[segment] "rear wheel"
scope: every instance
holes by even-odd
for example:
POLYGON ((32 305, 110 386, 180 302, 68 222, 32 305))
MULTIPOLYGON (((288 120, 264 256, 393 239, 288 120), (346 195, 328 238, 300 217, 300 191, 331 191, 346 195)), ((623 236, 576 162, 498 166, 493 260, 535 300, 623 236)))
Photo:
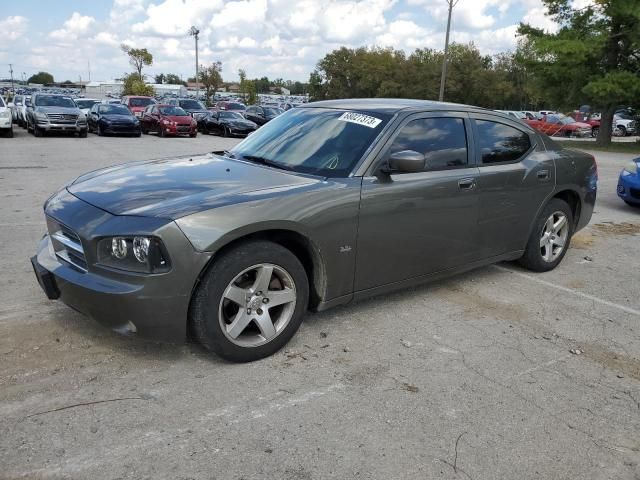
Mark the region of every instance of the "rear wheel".
POLYGON ((239 362, 253 361, 271 355, 284 346, 299 328, 308 303, 309 290, 306 272, 297 257, 280 245, 263 241, 256 241, 242 244, 225 253, 209 268, 193 297, 190 312, 190 320, 193 333, 197 340, 208 349, 229 360, 239 362))
POLYGON ((625 127, 621 126, 616 126, 613 132, 613 135, 617 137, 622 137, 626 136, 626 131, 625 127))
POLYGON ((571 209, 567 203, 554 197, 545 207, 536 221, 524 254, 518 262, 529 270, 541 272, 552 270, 561 262, 569 246, 573 230, 573 217, 571 209))

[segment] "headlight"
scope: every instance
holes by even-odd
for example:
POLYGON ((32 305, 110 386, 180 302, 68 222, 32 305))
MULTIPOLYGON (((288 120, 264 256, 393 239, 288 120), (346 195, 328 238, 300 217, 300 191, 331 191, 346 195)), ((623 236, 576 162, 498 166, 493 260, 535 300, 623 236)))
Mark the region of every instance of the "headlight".
POLYGON ((41 112, 35 112, 35 115, 38 120, 48 121, 48 117, 45 113, 41 112))
POLYGON ((7 118, 11 116, 11 112, 8 110, 4 111, 1 111, 0 114, 0 118, 7 118))
POLYGON ((132 272, 143 273, 160 273, 168 271, 170 268, 168 257, 165 247, 159 239, 153 237, 141 236, 129 236, 125 237, 109 237, 101 239, 98 243, 98 264, 108 267, 132 272))
POLYGON ((630 160, 625 166, 623 172, 623 174, 629 174, 634 175, 638 173, 638 165, 635 160, 630 160))

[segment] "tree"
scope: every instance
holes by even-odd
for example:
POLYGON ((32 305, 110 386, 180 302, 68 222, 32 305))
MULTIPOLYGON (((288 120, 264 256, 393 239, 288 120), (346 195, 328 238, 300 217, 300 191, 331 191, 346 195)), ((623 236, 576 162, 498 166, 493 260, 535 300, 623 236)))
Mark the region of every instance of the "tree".
POLYGON ((140 78, 138 74, 134 72, 135 73, 125 74, 122 80, 124 84, 123 87, 122 95, 129 95, 152 96, 155 94, 153 87, 144 83, 140 78))
POLYGON ((246 95, 247 91, 247 79, 246 72, 243 68, 238 70, 238 75, 240 80, 239 87, 239 92, 243 99, 246 95))
POLYGON ((164 84, 165 80, 165 74, 161 73, 154 76, 154 80, 156 84, 164 84))
POLYGON ((613 117, 617 105, 637 102, 640 95, 640 0, 598 0, 582 9, 575 9, 571 0, 543 0, 547 13, 560 27, 556 33, 550 33, 521 23, 519 31, 530 43, 533 54, 528 60, 528 66, 535 70, 538 78, 559 106, 575 108, 585 98, 602 111, 601 123, 597 140, 599 145, 608 145, 611 141, 613 117))
POLYGON ((201 65, 199 69, 199 75, 201 84, 204 86, 207 104, 209 103, 211 97, 222 83, 223 82, 221 74, 222 64, 220 61, 216 61, 207 66, 201 65))
POLYGON ((151 53, 145 48, 140 49, 136 49, 131 47, 126 44, 122 44, 121 47, 122 51, 128 55, 130 64, 134 67, 137 73, 140 80, 143 81, 142 70, 144 66, 151 66, 153 63, 153 57, 151 53))
POLYGON ((54 78, 53 75, 47 72, 42 71, 28 78, 28 83, 43 84, 50 84, 54 82, 54 78))

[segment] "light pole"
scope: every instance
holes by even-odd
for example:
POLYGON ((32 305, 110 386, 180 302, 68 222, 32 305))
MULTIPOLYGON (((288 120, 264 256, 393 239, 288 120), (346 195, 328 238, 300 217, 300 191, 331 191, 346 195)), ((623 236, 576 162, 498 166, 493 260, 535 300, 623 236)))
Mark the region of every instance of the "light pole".
POLYGON ((440 88, 439 95, 439 101, 443 101, 444 99, 445 82, 446 78, 447 65, 447 61, 449 42, 451 19, 452 15, 452 11, 455 6, 459 0, 446 0, 448 4, 448 18, 447 25, 445 42, 445 46, 442 69, 440 88))
POLYGON ((195 78, 196 84, 196 100, 199 100, 199 74, 198 51, 198 43, 199 35, 200 31, 193 25, 188 33, 195 38, 195 48, 196 70, 196 74, 195 78))

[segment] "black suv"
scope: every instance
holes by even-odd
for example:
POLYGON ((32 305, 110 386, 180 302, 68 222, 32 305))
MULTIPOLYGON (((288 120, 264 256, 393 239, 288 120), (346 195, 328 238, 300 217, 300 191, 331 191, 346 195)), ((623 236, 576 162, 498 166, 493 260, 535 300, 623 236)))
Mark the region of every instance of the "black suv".
POLYGON ((77 106, 75 102, 70 96, 54 94, 39 93, 32 96, 30 100, 27 100, 27 129, 37 137, 42 136, 45 132, 54 132, 52 131, 78 133, 79 137, 87 137, 87 122, 86 117, 77 106))
POLYGON ((177 99, 171 99, 166 102, 166 104, 180 107, 188 113, 197 121, 202 120, 209 112, 204 105, 200 102, 193 99, 189 99, 179 98, 177 99))

